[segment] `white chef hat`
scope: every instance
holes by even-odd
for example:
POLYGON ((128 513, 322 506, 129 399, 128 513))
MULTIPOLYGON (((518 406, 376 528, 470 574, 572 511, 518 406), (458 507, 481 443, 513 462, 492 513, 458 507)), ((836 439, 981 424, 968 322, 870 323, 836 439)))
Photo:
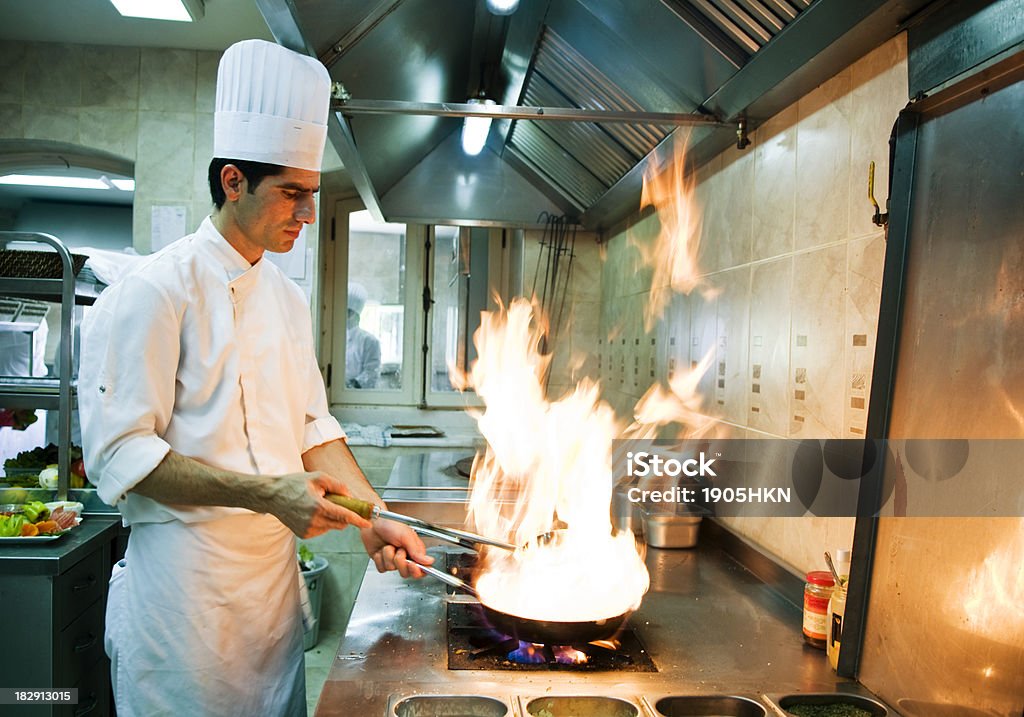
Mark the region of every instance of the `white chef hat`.
POLYGON ((320 170, 327 129, 331 80, 327 69, 317 60, 264 40, 246 40, 228 47, 221 59, 218 70, 214 126, 214 157, 254 161, 315 171, 320 170))
POLYGON ((351 282, 348 286, 348 298, 347 309, 361 315, 368 297, 366 288, 362 284, 355 282, 351 282))

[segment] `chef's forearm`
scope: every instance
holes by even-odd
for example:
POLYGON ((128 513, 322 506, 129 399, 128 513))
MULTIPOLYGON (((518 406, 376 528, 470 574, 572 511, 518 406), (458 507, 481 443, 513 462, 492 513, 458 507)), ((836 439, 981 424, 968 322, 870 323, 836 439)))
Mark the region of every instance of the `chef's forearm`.
POLYGON ((384 507, 384 503, 370 485, 346 442, 338 439, 312 448, 302 455, 303 465, 307 471, 322 471, 345 483, 353 497, 384 507))
POLYGON ((131 491, 162 503, 182 505, 240 507, 259 512, 271 512, 270 507, 275 501, 276 489, 280 487, 267 477, 237 473, 212 467, 195 460, 170 451, 156 468, 131 491))

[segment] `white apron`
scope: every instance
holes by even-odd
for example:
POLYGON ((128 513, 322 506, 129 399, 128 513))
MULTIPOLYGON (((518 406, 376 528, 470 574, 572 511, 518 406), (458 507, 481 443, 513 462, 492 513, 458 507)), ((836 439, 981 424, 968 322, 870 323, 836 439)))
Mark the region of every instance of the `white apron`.
POLYGON ((176 521, 133 525, 123 568, 112 575, 107 608, 107 645, 119 717, 189 716, 194 717, 297 717, 306 715, 302 617, 299 603, 294 536, 275 517, 260 514, 238 514, 212 521, 187 524, 176 521))

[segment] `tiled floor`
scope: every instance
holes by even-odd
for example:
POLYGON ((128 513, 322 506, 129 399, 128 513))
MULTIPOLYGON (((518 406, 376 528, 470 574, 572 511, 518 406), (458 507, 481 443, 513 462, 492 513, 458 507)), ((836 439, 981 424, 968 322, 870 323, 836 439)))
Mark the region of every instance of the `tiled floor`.
POLYGON ((344 632, 344 628, 337 630, 321 631, 317 645, 305 652, 306 687, 307 693, 307 713, 310 717, 314 714, 318 700, 344 632))

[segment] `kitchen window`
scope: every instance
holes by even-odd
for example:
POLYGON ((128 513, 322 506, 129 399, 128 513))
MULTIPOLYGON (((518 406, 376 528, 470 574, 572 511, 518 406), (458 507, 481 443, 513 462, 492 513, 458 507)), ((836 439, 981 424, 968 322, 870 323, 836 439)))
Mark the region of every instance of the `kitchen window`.
POLYGON ((477 401, 453 388, 449 376, 449 365, 464 369, 476 358, 471 336, 479 325, 481 311, 496 309, 498 299, 505 302, 521 283, 521 233, 491 228, 375 222, 356 200, 338 202, 333 222, 333 246, 327 259, 328 302, 324 309, 324 325, 329 331, 328 388, 331 403, 401 405, 438 408, 460 407, 477 401))

